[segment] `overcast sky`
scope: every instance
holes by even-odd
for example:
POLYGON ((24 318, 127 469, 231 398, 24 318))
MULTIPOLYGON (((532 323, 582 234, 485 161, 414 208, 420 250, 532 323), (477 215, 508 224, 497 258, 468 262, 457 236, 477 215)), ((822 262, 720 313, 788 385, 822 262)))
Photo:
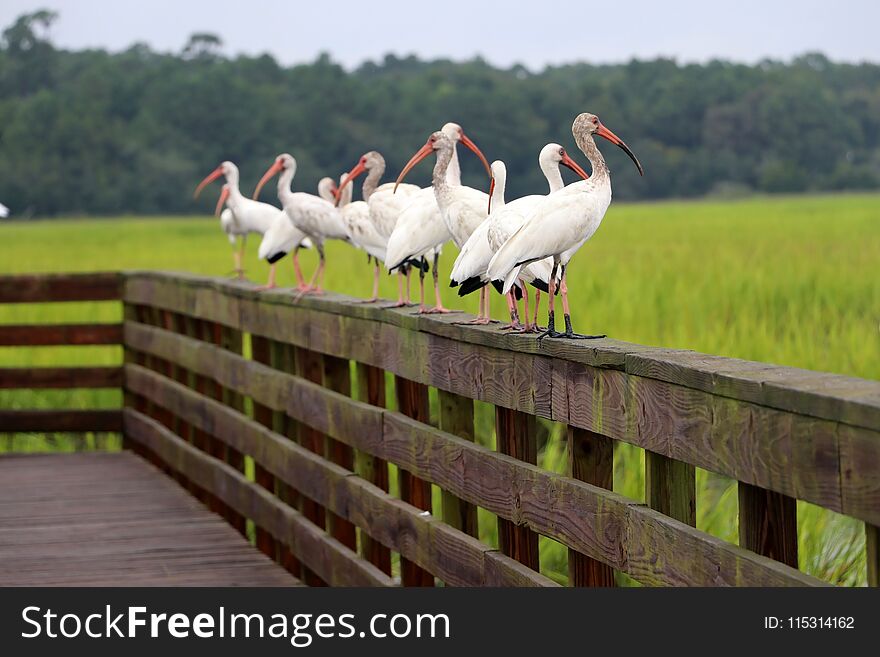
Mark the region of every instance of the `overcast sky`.
POLYGON ((18 14, 44 7, 57 10, 61 16, 51 33, 54 42, 66 48, 100 47, 118 51, 139 40, 161 51, 179 51, 191 33, 206 30, 222 37, 226 54, 269 52, 284 64, 312 61, 323 50, 349 68, 391 52, 400 55, 414 53, 423 58, 447 57, 459 60, 479 55, 499 66, 522 63, 534 70, 546 65, 576 61, 611 62, 666 56, 689 62, 720 58, 752 63, 765 57, 784 59, 809 51, 822 51, 834 60, 880 62, 880 0, 528 0, 429 0, 298 1, 294 0, 148 0, 144 2, 97 0, 1 0, 0 25, 7 26, 18 14))

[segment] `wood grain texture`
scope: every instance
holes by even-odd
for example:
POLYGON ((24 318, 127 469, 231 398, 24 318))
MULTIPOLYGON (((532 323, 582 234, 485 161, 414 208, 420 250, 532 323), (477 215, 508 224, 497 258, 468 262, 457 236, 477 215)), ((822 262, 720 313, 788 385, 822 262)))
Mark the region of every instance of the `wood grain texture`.
POLYGON ((393 580, 305 519, 299 512, 283 503, 263 488, 247 480, 244 475, 225 463, 191 446, 156 421, 131 409, 125 409, 124 414, 125 432, 134 440, 145 444, 175 470, 185 473, 187 477, 211 492, 239 514, 253 519, 271 532, 276 539, 291 547, 308 567, 326 581, 338 586, 393 586, 393 580))
POLYGON ((121 432, 122 428, 120 409, 64 410, 28 410, 24 409, 10 410, 0 409, 0 433, 51 432, 65 433, 104 432, 121 432))
MULTIPOLYGON (((498 452, 531 464, 537 464, 536 420, 534 416, 514 410, 496 406, 495 413, 496 444, 498 452)), ((498 517, 499 546, 502 552, 530 568, 539 570, 538 534, 526 526, 521 526, 505 517, 498 517)), ((513 503, 518 506, 522 503, 514 496, 513 503)))
MULTIPOLYGON (((614 493, 552 473, 453 436, 397 413, 362 404, 295 377, 271 371, 256 363, 239 358, 238 367, 226 362, 221 369, 247 393, 269 405, 282 408, 303 423, 310 423, 359 450, 384 458, 472 503, 544 535, 653 585, 823 585, 817 580, 784 565, 705 534, 614 493), (351 417, 357 432, 338 422, 337 417, 351 417)), ((197 426, 208 426, 217 436, 272 468, 275 476, 291 482, 321 504, 335 503, 334 513, 354 513, 352 496, 332 496, 327 487, 348 486, 354 478, 347 472, 231 411, 141 367, 126 366, 126 386, 135 393, 160 401, 197 426)), ((378 532, 394 517, 373 517, 374 510, 363 510, 359 520, 350 515, 346 517, 391 548, 410 558, 400 543, 383 541, 378 532)), ((433 563, 425 568, 450 583, 448 567, 433 563)), ((206 370, 220 365, 214 357, 201 361, 206 370)))
MULTIPOLYGON (((569 473, 572 478, 609 490, 613 490, 613 456, 614 450, 613 441, 605 436, 574 427, 568 427, 567 434, 569 473)), ((595 559, 570 549, 568 555, 569 585, 579 587, 613 587, 615 584, 613 568, 595 559)))
POLYGON ((362 528, 377 540, 423 568, 435 571, 444 581, 460 586, 503 585, 557 586, 539 573, 526 574, 516 563, 473 538, 449 527, 413 506, 391 497, 385 492, 323 458, 210 399, 200 396, 141 367, 133 366, 126 372, 132 388, 171 407, 194 424, 213 431, 222 439, 269 465, 275 477, 296 485, 307 495, 362 528))
MULTIPOLYGON (((869 454, 880 439, 878 431, 849 424, 874 413, 873 391, 880 391, 880 384, 864 381, 840 396, 840 403, 856 411, 812 413, 810 405, 818 390, 815 379, 811 383, 813 392, 805 392, 807 384, 798 371, 790 372, 799 387, 792 395, 806 395, 798 413, 788 411, 774 388, 786 380, 778 368, 709 359, 726 375, 744 383, 726 387, 701 374, 690 379, 679 374, 683 368, 701 372, 708 366, 691 352, 674 352, 605 341, 585 346, 556 340, 551 352, 522 342, 529 336, 501 336, 493 329, 451 326, 449 318, 421 317, 375 308, 332 294, 322 299, 306 299, 294 306, 286 292, 259 294, 246 285, 190 277, 176 278, 160 274, 137 274, 127 278, 126 293, 137 299, 174 307, 199 306, 201 312, 312 350, 352 359, 443 390, 566 423, 639 446, 662 455, 844 513, 843 495, 848 492, 843 455, 861 461, 860 449, 869 454), (872 437, 869 443, 850 438, 853 429, 872 437), (769 383, 747 383, 756 375, 769 383)), ((858 501, 856 491, 880 488, 880 471, 860 470, 849 504, 857 518, 880 524, 880 505, 858 501)), ((822 396, 835 395, 840 385, 822 390, 822 396)))
POLYGON ((694 466, 656 453, 645 452, 645 499, 647 506, 693 527, 696 527, 696 486, 694 466))
POLYGON ((120 300, 122 292, 121 287, 123 275, 117 272, 100 272, 96 273, 0 275, 0 303, 25 303, 48 302, 120 300))
POLYGON ((235 531, 144 460, 130 453, 84 453, 80 454, 0 455, 0 586, 301 586, 299 582, 252 548, 235 531))
POLYGON ((739 542, 741 546, 796 568, 798 563, 797 508, 795 499, 740 482, 738 486, 739 512, 739 542))
POLYGON ((120 344, 122 339, 122 327, 121 323, 93 324, 81 324, 19 325, 0 325, 0 346, 46 346, 69 345, 111 345, 120 344))
MULTIPOLYGON (((469 441, 474 441, 474 404, 472 399, 441 390, 438 392, 439 414, 439 426, 441 430, 469 441)), ((477 509, 475 505, 465 502, 447 490, 442 490, 442 518, 447 524, 468 534, 475 537, 479 536, 477 509)))
MULTIPOLYGON (((386 404, 385 376, 382 370, 357 362, 356 368, 358 400, 374 407, 384 408, 386 404)), ((358 450, 356 456, 356 473, 386 493, 389 489, 389 473, 388 462, 366 451, 358 450)), ((367 531, 362 529, 360 536, 360 551, 363 556, 385 573, 391 575, 391 554, 389 549, 371 537, 367 531)))
MULTIPOLYGON (((453 325, 457 318, 424 315, 416 317, 405 311, 396 312, 360 303, 355 299, 336 294, 304 298, 296 304, 287 290, 256 292, 252 284, 160 272, 131 272, 126 275, 126 297, 144 303, 190 307, 197 304, 200 311, 211 314, 216 321, 239 320, 243 324, 257 321, 270 310, 268 318, 280 332, 286 328, 283 318, 293 313, 328 318, 317 326, 311 324, 279 337, 319 351, 332 345, 334 354, 363 347, 339 332, 350 320, 362 324, 376 323, 392 327, 395 332, 416 332, 466 343, 475 350, 512 352, 526 356, 541 356, 600 369, 612 369, 741 401, 880 431, 880 382, 700 354, 692 351, 654 348, 608 339, 588 342, 560 340, 537 342, 533 336, 508 334, 491 327, 453 325), (325 328, 329 321, 335 331, 329 334, 325 328)), ((383 368, 382 364, 344 353, 346 357, 383 368)), ((411 374, 394 372, 412 378, 411 374)))
MULTIPOLYGON (((323 359, 323 375, 324 387, 346 396, 351 396, 351 374, 349 361, 324 354, 323 359)), ((330 513, 327 518, 328 530, 336 539, 353 550, 357 550, 357 537, 355 525, 330 513)), ((350 446, 331 437, 326 437, 326 456, 333 462, 350 471, 355 471, 354 451, 350 446)))
POLYGON ((26 368, 0 368, 0 389, 54 389, 97 388, 117 388, 121 385, 122 377, 122 371, 120 367, 43 367, 39 368, 30 367, 26 368))
MULTIPOLYGON (((397 406, 400 412, 422 423, 429 423, 429 397, 427 387, 402 377, 395 377, 395 391, 397 399, 397 406)), ((432 510, 432 500, 430 483, 415 476, 405 468, 398 468, 400 499, 430 514, 432 510)), ((431 587, 435 585, 433 574, 401 556, 401 580, 404 587, 431 587)))
MULTIPOLYGON (((280 559, 275 541, 270 532, 258 525, 255 528, 255 541, 259 550, 274 560, 280 559)), ((251 339, 251 353, 254 361, 271 366, 271 354, 269 340, 261 336, 253 335, 251 339)), ((275 480, 271 473, 259 461, 254 461, 255 482, 270 492, 275 493, 275 480)), ((252 408, 255 421, 270 429, 273 427, 273 410, 255 401, 252 408)))

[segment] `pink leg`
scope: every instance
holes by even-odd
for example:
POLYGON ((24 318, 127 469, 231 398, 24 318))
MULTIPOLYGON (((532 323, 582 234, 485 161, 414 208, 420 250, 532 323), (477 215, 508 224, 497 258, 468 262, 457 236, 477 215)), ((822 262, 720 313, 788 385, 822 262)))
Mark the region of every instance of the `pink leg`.
POLYGON ((276 280, 276 264, 274 263, 270 265, 270 270, 268 280, 266 285, 258 286, 256 289, 259 291, 271 290, 277 287, 276 280))
POLYGON ((320 294, 321 292, 320 285, 316 286, 316 283, 322 274, 324 266, 323 257, 319 262, 318 266, 315 271, 311 280, 305 288, 298 291, 294 298, 298 300, 304 295, 308 293, 313 293, 320 294))
POLYGON ((296 247, 293 252, 292 258, 297 285, 297 289, 300 291, 305 291, 307 287, 298 258, 299 247, 296 247))
POLYGON ((412 268, 408 266, 406 273, 406 286, 405 305, 413 305, 411 301, 411 278, 412 268))
POLYGON ((398 286, 398 298, 396 303, 384 307, 391 308, 396 308, 406 306, 407 304, 404 298, 404 285, 403 280, 404 274, 398 270, 397 276, 398 286))

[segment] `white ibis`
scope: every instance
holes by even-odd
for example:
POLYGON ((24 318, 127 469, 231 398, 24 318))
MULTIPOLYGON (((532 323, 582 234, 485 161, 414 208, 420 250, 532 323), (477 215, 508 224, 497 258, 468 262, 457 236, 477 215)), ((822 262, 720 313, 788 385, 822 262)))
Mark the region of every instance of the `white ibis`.
POLYGON ((375 264, 374 269, 373 288, 371 297, 363 302, 370 303, 378 301, 378 291, 380 272, 380 261, 384 261, 385 257, 386 240, 377 230, 371 219, 369 206, 366 201, 351 201, 353 190, 353 185, 345 184, 348 174, 343 174, 337 191, 338 205, 351 242, 355 246, 366 252, 368 263, 373 260, 375 264))
MULTIPOLYGON (((447 228, 453 240, 459 248, 463 247, 470 235, 487 218, 489 196, 485 193, 463 185, 453 186, 447 182, 447 171, 455 150, 455 141, 442 131, 437 131, 430 136, 423 147, 415 153, 398 176, 397 185, 401 182, 413 167, 436 151, 436 162, 433 172, 432 185, 436 201, 447 228)), ((478 318, 470 322, 484 324, 490 322, 488 294, 481 289, 480 310, 478 318)), ((490 177, 492 173, 488 161, 474 142, 462 134, 461 142, 475 153, 483 163, 490 177)))
MULTIPOLYGON (((504 195, 506 172, 503 162, 497 161, 493 165, 493 192, 491 192, 491 211, 487 219, 472 234, 462 249, 453 267, 451 275, 451 287, 461 285, 458 296, 463 296, 484 287, 490 280, 486 273, 490 260, 506 240, 521 227, 526 216, 546 195, 528 195, 505 204, 504 195)), ((538 163, 546 179, 551 193, 563 188, 564 184, 560 170, 560 165, 567 167, 586 180, 589 176, 567 153, 563 147, 555 143, 547 143, 539 153, 538 163)), ((525 302, 525 331, 531 331, 535 328, 529 317, 527 291, 524 284, 528 283, 536 287, 535 321, 536 325, 540 290, 547 291, 553 260, 548 258, 522 268, 518 276, 525 302)), ((511 329, 518 330, 512 314, 511 329)), ((502 282, 497 280, 497 289, 502 289, 502 282)))
POLYGON ((1 203, 0 204, 0 218, 6 218, 9 216, 10 212, 8 208, 8 207, 1 203))
MULTIPOLYGON (((239 185, 239 171, 236 165, 229 161, 224 161, 213 171, 200 182, 193 195, 196 199, 203 189, 210 183, 223 176, 227 182, 225 192, 221 192, 221 197, 231 211, 235 226, 227 235, 241 237, 240 248, 234 255, 235 269, 240 278, 243 274, 243 256, 246 244, 246 238, 248 234, 253 233, 264 235, 269 228, 274 217, 280 212, 277 207, 245 198, 240 192, 239 185)), ((234 238, 229 240, 234 244, 234 238)))
MULTIPOLYGON (((426 188, 420 192, 402 212, 388 241, 385 264, 391 271, 407 260, 421 260, 423 264, 420 268, 420 287, 421 293, 419 313, 444 313, 450 311, 443 307, 439 291, 439 277, 438 261, 443 245, 452 238, 444 220, 432 188, 426 188), (429 309, 425 303, 424 290, 424 277, 428 258, 433 259, 433 277, 435 306, 429 309)), ((446 171, 446 182, 451 187, 461 186, 457 148, 454 147, 452 157, 446 171)), ((459 124, 450 122, 445 124, 441 130, 456 144, 461 141, 472 143, 466 135, 459 124)))
POLYGON ((547 330, 539 337, 595 338, 604 336, 590 336, 575 334, 572 327, 567 295, 566 268, 572 256, 597 230, 611 202, 611 183, 609 169, 592 136, 596 134, 610 141, 626 152, 643 176, 641 164, 627 145, 592 114, 582 112, 573 122, 572 133, 578 146, 590 162, 593 172, 589 179, 571 184, 547 196, 530 211, 521 228, 506 241, 490 262, 487 273, 491 280, 504 279, 503 291, 507 293, 516 281, 519 267, 550 257, 554 262, 549 284, 549 313, 547 330), (554 297, 557 268, 561 268, 560 285, 565 321, 565 333, 555 331, 554 312, 554 297))
MULTIPOLYGON (((340 184, 339 189, 340 195, 360 174, 367 173, 362 185, 362 195, 369 208, 369 221, 373 228, 363 227, 372 232, 372 238, 384 251, 389 237, 394 229, 400 214, 421 190, 417 185, 405 185, 400 191, 400 195, 395 195, 393 183, 378 184, 387 168, 384 157, 378 151, 369 151, 362 156, 340 184)), ((403 261, 398 267, 398 301, 391 307, 400 307, 408 304, 408 290, 405 300, 402 277, 407 275, 407 289, 409 269, 403 261)))
POLYGON ((322 293, 322 285, 325 263, 324 242, 328 239, 349 240, 340 214, 331 201, 309 193, 291 191, 291 185, 297 169, 296 160, 287 152, 276 157, 275 162, 269 167, 256 186, 253 197, 258 197, 260 191, 267 181, 280 172, 277 187, 278 197, 288 218, 293 225, 311 239, 319 254, 319 263, 309 283, 299 287, 299 295, 312 292, 318 294, 322 293))

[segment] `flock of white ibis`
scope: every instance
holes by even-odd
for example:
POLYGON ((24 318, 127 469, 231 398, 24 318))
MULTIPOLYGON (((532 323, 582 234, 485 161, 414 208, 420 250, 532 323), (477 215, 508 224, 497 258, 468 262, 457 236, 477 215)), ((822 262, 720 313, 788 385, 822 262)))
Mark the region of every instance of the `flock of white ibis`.
POLYGON ((374 261, 373 296, 363 302, 377 302, 381 265, 398 276, 398 300, 388 308, 409 305, 409 282, 413 268, 419 271, 420 289, 419 313, 448 313, 440 298, 437 264, 443 245, 451 239, 460 250, 452 270, 451 285, 459 288, 459 296, 480 291, 479 316, 467 323, 484 324, 490 323, 489 283, 506 298, 511 322, 502 328, 517 332, 538 332, 538 307, 541 290, 549 294, 548 326, 538 337, 601 338, 573 332, 567 294, 566 268, 573 255, 596 232, 611 202, 610 172, 593 138, 597 134, 623 149, 643 175, 641 164, 627 145, 591 113, 577 115, 571 129, 576 144, 590 162, 591 176, 557 142, 543 146, 537 160, 549 186, 548 193, 505 201, 506 167, 500 159, 490 163, 457 123, 447 123, 414 154, 395 181, 382 183, 387 163, 378 151, 368 151, 338 183, 328 176, 319 182, 317 195, 290 190, 298 164, 291 154, 279 154, 257 185, 251 199, 244 197, 239 188, 239 168, 225 160, 198 185, 195 195, 215 179, 226 178, 215 210, 234 249, 235 272, 243 276, 243 254, 248 233, 262 234, 259 257, 270 262, 269 280, 260 290, 276 287, 276 262, 291 252, 297 283, 297 296, 321 293, 325 263, 324 242, 329 239, 343 240, 366 252, 368 262, 374 261), (462 185, 457 150, 459 142, 478 156, 489 176, 489 193, 462 185), (431 188, 402 183, 409 170, 433 153, 436 157, 431 188), (316 247, 320 263, 307 283, 298 263, 298 249, 316 247), (282 208, 256 200, 264 184, 278 174, 277 194, 282 208), (560 294, 564 312, 565 332, 555 331, 554 297, 560 294), (435 306, 426 304, 424 281, 432 260, 435 306), (572 169, 582 179, 565 186, 559 165, 572 169), (363 173, 362 201, 352 201, 353 183, 363 173), (530 314, 528 286, 535 287, 534 314, 530 314), (518 300, 524 304, 524 322, 520 322, 518 300))

